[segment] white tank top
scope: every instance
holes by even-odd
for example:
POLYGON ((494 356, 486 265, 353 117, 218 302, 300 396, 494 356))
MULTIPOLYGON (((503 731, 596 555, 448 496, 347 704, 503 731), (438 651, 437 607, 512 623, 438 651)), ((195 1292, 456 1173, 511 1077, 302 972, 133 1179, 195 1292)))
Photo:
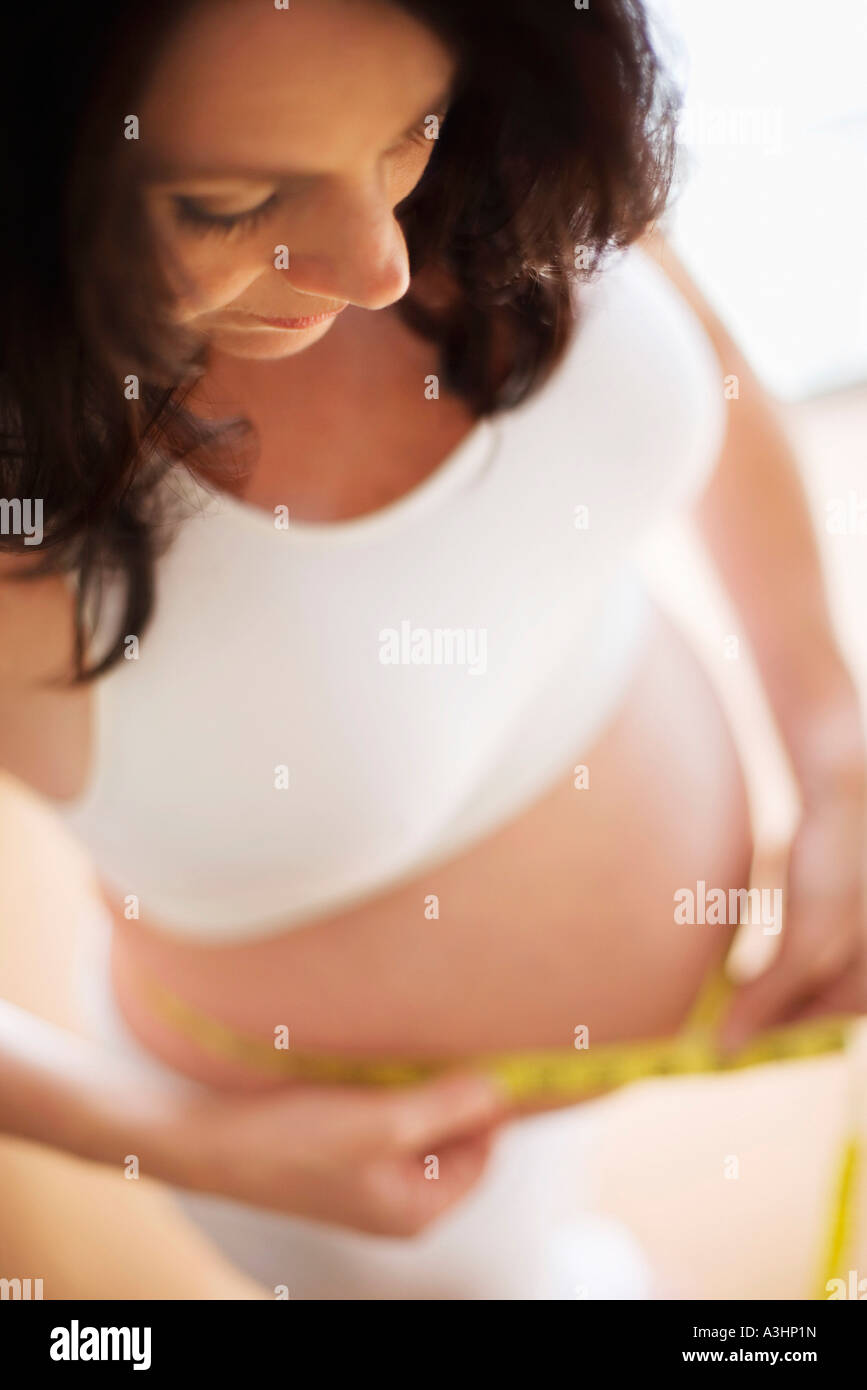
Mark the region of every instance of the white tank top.
MULTIPOLYGON (((494 829, 571 771, 616 707, 638 659, 646 600, 630 562, 651 524, 698 493, 720 449, 724 414, 721 370, 698 320, 643 251, 633 247, 581 292, 581 319, 575 338, 549 381, 529 401, 479 422, 429 478, 382 511, 328 525, 297 522, 203 488, 178 469, 167 482, 195 504, 157 567, 156 610, 135 657, 123 660, 95 685, 95 748, 89 783, 82 797, 56 807, 118 893, 138 895, 142 912, 183 938, 227 942, 280 933, 414 876, 494 829)), ((119 594, 109 585, 96 650, 116 618, 119 594)))

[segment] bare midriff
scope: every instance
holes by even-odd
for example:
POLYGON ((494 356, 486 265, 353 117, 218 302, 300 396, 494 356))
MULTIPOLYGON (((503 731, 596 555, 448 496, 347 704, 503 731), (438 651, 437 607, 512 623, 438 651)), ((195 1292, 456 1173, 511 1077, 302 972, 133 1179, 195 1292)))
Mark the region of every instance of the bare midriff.
POLYGON ((494 1050, 573 1045, 576 1026, 587 1025, 594 1041, 628 1040, 674 1032, 683 1023, 704 977, 727 953, 732 927, 675 923, 674 893, 701 880, 726 889, 747 884, 752 844, 744 784, 733 742, 712 687, 689 648, 665 619, 659 616, 623 700, 605 731, 580 759, 589 769, 589 786, 577 788, 571 764, 554 786, 505 826, 442 865, 352 908, 267 938, 217 946, 194 944, 169 936, 156 924, 117 917, 111 958, 115 993, 125 1020, 148 1050, 184 1074, 214 1086, 262 1085, 263 1077, 204 1048, 161 1019, 145 1001, 142 982, 152 978, 200 1012, 248 1035, 273 1042, 275 1027, 286 1025, 291 1046, 301 1051, 408 1058, 458 1058, 494 1050), (426 900, 437 895, 439 916, 426 915, 426 900))

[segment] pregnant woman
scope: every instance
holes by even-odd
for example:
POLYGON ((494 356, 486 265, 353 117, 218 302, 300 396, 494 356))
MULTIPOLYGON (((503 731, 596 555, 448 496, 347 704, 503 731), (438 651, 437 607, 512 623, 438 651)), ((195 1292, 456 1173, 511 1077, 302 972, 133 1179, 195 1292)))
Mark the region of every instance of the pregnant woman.
POLYGON ((550 1235, 568 1222, 582 1108, 518 1117, 465 1060, 482 1051, 570 1046, 580 1025, 598 1042, 674 1032, 730 944, 729 930, 679 925, 673 895, 700 880, 729 890, 747 884, 753 850, 742 774, 717 701, 693 654, 643 592, 633 558, 652 521, 694 503, 752 640, 803 792, 803 819, 791 855, 783 948, 773 967, 736 998, 730 1038, 808 1010, 864 1006, 861 852, 865 762, 857 702, 830 630, 813 539, 787 444, 748 367, 650 229, 665 205, 672 171, 673 105, 637 3, 407 0, 217 0, 93 6, 16 16, 10 54, 31 80, 4 122, 3 185, 9 207, 2 258, 2 492, 22 521, 3 536, 1 765, 50 801, 91 854, 107 909, 82 962, 82 995, 103 1045, 83 1081, 46 1024, 0 1030, 0 1122, 6 1131, 114 1165, 131 1155, 167 1184, 245 1272, 300 1297, 551 1297, 550 1235), (397 1091, 279 1082, 226 1043, 244 1036, 306 1052, 455 1061, 447 1078, 397 1091), (137 1066, 140 1085, 118 1089, 119 1065, 137 1066))

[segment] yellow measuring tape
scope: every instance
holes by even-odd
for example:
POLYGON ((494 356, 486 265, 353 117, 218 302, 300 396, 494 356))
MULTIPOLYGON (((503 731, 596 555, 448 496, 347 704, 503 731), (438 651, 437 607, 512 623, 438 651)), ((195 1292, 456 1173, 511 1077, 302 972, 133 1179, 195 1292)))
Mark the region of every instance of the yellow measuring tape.
MULTIPOLYGON (((512 1101, 581 1100, 647 1079, 731 1072, 775 1062, 802 1060, 844 1051, 857 1021, 853 1016, 833 1017, 770 1029, 735 1053, 723 1054, 714 1037, 733 988, 722 971, 711 974, 682 1032, 674 1037, 569 1049, 539 1049, 478 1054, 466 1059, 395 1060, 299 1052, 230 1027, 202 1013, 151 979, 143 989, 158 1015, 205 1051, 280 1079, 324 1083, 381 1086, 420 1084, 457 1066, 481 1071, 497 1079, 512 1101)), ((854 1234, 856 1181, 860 1155, 857 1135, 853 1128, 842 1148, 826 1232, 826 1245, 816 1297, 824 1300, 828 1281, 837 1276, 854 1234)))

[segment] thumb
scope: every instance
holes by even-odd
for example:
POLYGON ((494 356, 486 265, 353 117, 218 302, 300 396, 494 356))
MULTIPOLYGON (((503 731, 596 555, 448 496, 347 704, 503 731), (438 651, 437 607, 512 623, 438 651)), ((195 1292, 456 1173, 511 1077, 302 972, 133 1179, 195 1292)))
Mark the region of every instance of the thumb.
POLYGON ((494 1079, 479 1073, 450 1075, 404 1091, 391 1098, 390 1131, 394 1148, 405 1151, 413 1151, 434 1141, 442 1142, 463 1137, 502 1118, 505 1112, 505 1097, 494 1079))

